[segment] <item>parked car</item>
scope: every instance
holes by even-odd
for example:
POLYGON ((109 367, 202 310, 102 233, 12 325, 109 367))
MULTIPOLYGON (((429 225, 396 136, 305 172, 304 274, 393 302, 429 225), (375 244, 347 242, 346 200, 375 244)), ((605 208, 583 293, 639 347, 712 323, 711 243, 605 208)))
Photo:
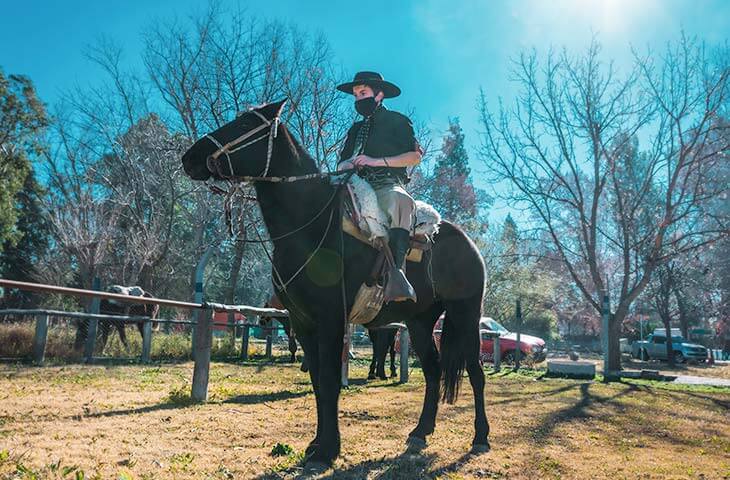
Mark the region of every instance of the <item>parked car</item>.
MULTIPOLYGON (((651 359, 656 359, 667 360, 667 339, 666 334, 655 332, 649 335, 645 341, 637 341, 632 344, 632 356, 638 359, 642 358, 646 360, 651 359)), ((682 363, 688 360, 697 360, 701 362, 706 360, 707 356, 707 349, 702 345, 690 343, 680 335, 672 335, 672 348, 675 363, 682 363)))
MULTIPOLYGON (((498 322, 490 317, 482 317, 480 321, 481 351, 480 355, 483 362, 493 361, 494 353, 494 338, 499 337, 501 359, 506 363, 514 363, 517 351, 517 334, 508 330, 498 322)), ((519 350, 521 351, 520 359, 526 359, 533 362, 541 362, 546 358, 547 352, 545 341, 538 337, 521 333, 519 350)), ((440 341, 442 329, 443 315, 436 324, 433 334, 437 349, 440 349, 440 341)))
POLYGON ((351 343, 354 345, 362 345, 369 344, 370 340, 368 335, 366 331, 354 331, 351 338, 351 343))

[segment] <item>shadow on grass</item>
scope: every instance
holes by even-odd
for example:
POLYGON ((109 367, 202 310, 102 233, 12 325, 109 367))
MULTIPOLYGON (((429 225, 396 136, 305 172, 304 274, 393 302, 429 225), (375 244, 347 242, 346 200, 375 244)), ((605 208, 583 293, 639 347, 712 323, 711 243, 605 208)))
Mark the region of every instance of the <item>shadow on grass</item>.
POLYGON ((644 385, 621 382, 615 382, 625 386, 621 391, 610 396, 601 396, 591 392, 591 382, 576 384, 580 391, 580 398, 574 403, 545 416, 537 426, 531 425, 525 427, 522 435, 537 447, 546 445, 558 427, 564 424, 569 424, 575 421, 591 421, 597 431, 603 431, 603 425, 608 423, 623 425, 628 435, 632 433, 652 438, 657 441, 664 442, 685 446, 696 446, 696 441, 681 432, 673 432, 671 427, 666 424, 667 419, 666 412, 660 408, 652 405, 638 406, 627 403, 621 401, 622 397, 642 392, 648 395, 654 395, 654 390, 644 385), (601 410, 597 407, 608 407, 601 410))
POLYGON ((66 418, 76 420, 80 418, 101 418, 143 414, 157 411, 174 410, 186 408, 194 404, 191 402, 168 401, 160 404, 146 406, 142 407, 98 412, 82 415, 84 416, 74 415, 66 418))
POLYGON ((564 392, 575 389, 577 385, 575 384, 569 384, 551 390, 534 392, 533 391, 512 392, 509 398, 503 400, 491 401, 487 400, 487 405, 489 406, 500 405, 520 401, 524 401, 528 399, 518 397, 536 396, 539 395, 540 397, 557 395, 564 392))
POLYGON ((691 397, 704 402, 713 404, 721 409, 726 411, 725 413, 730 410, 730 400, 727 400, 700 393, 688 391, 672 390, 664 390, 664 393, 684 401, 686 399, 680 397, 691 397))
MULTIPOLYGON (((237 395, 222 401, 214 402, 209 403, 233 404, 244 405, 263 404, 297 398, 311 394, 311 390, 296 391, 283 390, 274 392, 237 395)), ((158 411, 181 409, 187 408, 191 406, 200 405, 190 400, 188 396, 180 400, 168 401, 158 404, 135 408, 124 409, 99 412, 83 415, 83 418, 99 418, 119 416, 143 414, 158 411)), ((74 415, 66 418, 73 419, 78 419, 79 415, 74 415)))
POLYGON ((313 390, 298 390, 296 391, 283 390, 274 392, 257 394, 244 394, 235 396, 220 402, 226 404, 230 403, 247 405, 280 401, 297 398, 311 394, 313 390))
POLYGON ((283 478, 308 479, 316 476, 319 480, 352 479, 360 479, 367 478, 381 480, 392 480, 426 478, 450 478, 450 474, 456 474, 454 478, 461 478, 457 472, 464 463, 472 457, 472 453, 466 453, 456 460, 438 468, 432 468, 438 456, 432 453, 412 453, 405 451, 398 455, 389 457, 382 457, 376 460, 368 460, 343 468, 335 468, 319 474, 306 472, 301 464, 295 467, 279 472, 268 472, 255 477, 256 480, 279 480, 283 478))
POLYGON ((591 382, 584 382, 570 387, 579 387, 580 391, 580 397, 578 401, 572 405, 556 411, 546 416, 537 428, 532 429, 531 440, 537 444, 543 444, 558 426, 564 423, 569 423, 575 420, 593 419, 597 419, 603 416, 588 410, 596 404, 606 404, 611 405, 622 413, 625 406, 618 404, 617 399, 631 393, 639 392, 642 388, 634 384, 625 384, 626 388, 612 396, 608 397, 601 397, 590 392, 591 382))

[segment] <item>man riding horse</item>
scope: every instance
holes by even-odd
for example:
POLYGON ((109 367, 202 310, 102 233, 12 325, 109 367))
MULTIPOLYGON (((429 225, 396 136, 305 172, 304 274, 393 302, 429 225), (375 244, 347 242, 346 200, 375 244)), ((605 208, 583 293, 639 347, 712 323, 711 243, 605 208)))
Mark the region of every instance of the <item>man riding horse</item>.
MULTIPOLYGON (((349 316, 355 309, 360 291, 367 286, 382 257, 380 249, 346 230, 346 207, 339 202, 346 186, 330 178, 340 176, 364 185, 361 177, 348 178, 347 164, 363 168, 362 174, 391 193, 382 196, 389 218, 387 222, 394 233, 390 240, 397 257, 392 278, 402 275, 403 257, 409 245, 399 235, 407 234, 413 220, 412 202, 403 189, 405 167, 420 162, 420 153, 407 118, 382 108, 382 99, 396 96, 400 90, 376 74, 362 72, 340 88, 361 97, 356 105, 366 118, 352 127, 341 158, 347 159, 342 172, 320 172, 315 161, 281 121, 286 99, 250 109, 226 124, 198 139, 181 158, 186 172, 193 179, 203 181, 210 179, 252 183, 272 247, 272 286, 288 311, 292 325, 309 362, 309 373, 315 396, 317 424, 316 433, 305 450, 306 466, 314 468, 331 465, 342 449, 338 417, 344 338, 349 316)), ((393 301, 368 311, 376 313, 364 323, 367 328, 378 328, 394 322, 405 322, 425 377, 425 393, 419 421, 406 440, 409 448, 422 449, 435 428, 439 399, 452 404, 458 398, 463 372, 467 372, 474 399, 474 435, 471 448, 476 452, 489 451, 489 430, 484 401, 484 373, 479 362, 479 320, 481 316, 485 274, 484 262, 477 247, 461 229, 447 220, 438 220, 432 227, 428 247, 420 249, 421 257, 408 262, 408 283, 403 283, 403 297, 414 301, 393 301), (435 348, 432 331, 440 315, 445 314, 440 351, 435 348)), ((380 240, 389 233, 386 229, 375 237, 380 240)))
POLYGON ((389 273, 384 301, 417 301, 416 293, 404 274, 405 258, 409 248, 410 232, 413 226, 415 203, 403 186, 409 181, 407 168, 420 164, 422 155, 409 118, 397 112, 386 109, 383 103, 383 99, 397 97, 401 92, 399 87, 385 80, 379 73, 364 71, 357 73, 352 81, 339 85, 337 90, 354 95, 356 111, 365 118, 355 123, 349 130, 340 157, 338 170, 359 169, 358 175, 365 179, 374 189, 381 209, 386 213, 389 224, 389 246, 393 256, 394 265, 389 273))

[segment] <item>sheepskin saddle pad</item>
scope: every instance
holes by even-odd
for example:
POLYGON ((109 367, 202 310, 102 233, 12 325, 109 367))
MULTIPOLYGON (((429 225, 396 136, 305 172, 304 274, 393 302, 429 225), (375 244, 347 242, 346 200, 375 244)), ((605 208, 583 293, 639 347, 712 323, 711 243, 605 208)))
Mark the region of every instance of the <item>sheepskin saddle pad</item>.
MULTIPOLYGON (((343 215, 343 231, 356 238, 377 248, 383 242, 387 243, 389 230, 387 215, 379 206, 375 192, 370 184, 359 176, 353 175, 350 179, 347 187, 348 193, 345 200, 345 209, 343 215)), ((430 205, 421 201, 415 201, 416 206, 414 226, 411 231, 410 251, 407 260, 414 262, 420 262, 424 251, 430 249, 433 242, 433 236, 438 232, 441 215, 430 205)))

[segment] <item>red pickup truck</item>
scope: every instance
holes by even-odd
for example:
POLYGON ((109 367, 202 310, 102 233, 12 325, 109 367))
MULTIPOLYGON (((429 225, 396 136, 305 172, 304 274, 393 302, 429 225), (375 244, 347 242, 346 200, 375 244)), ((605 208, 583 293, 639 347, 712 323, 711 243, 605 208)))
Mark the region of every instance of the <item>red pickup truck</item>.
MULTIPOLYGON (((502 361, 506 363, 514 363, 517 346, 517 337, 516 333, 511 332, 495 320, 489 317, 482 317, 480 321, 481 347, 480 357, 483 362, 493 362, 494 338, 497 335, 500 339, 500 349, 502 361)), ((521 333, 520 338, 520 343, 521 359, 527 359, 533 362, 541 362, 546 358, 547 352, 545 341, 541 338, 521 333)), ((443 318, 443 315, 435 325, 433 334, 437 349, 440 349, 440 341, 443 318)))

